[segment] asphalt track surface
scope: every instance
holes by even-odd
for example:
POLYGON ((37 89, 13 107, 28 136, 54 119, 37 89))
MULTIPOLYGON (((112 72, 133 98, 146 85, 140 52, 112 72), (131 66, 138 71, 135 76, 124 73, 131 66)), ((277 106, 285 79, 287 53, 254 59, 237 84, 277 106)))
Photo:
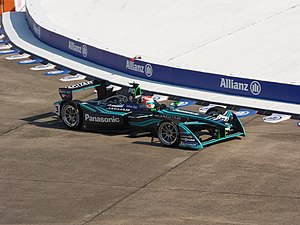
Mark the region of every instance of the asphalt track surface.
MULTIPOLYGON (((114 135, 68 130, 62 124, 52 113, 52 102, 59 100, 58 89, 66 84, 59 81, 58 77, 44 77, 42 72, 29 71, 29 66, 18 66, 15 61, 7 61, 0 55, 0 102, 1 106, 0 131, 0 224, 47 224, 56 225, 60 224, 81 225, 111 224, 115 225, 168 224, 180 225, 185 224, 217 225, 226 224, 300 224, 300 129, 292 119, 278 124, 266 124, 262 122, 262 116, 257 115, 243 119, 247 133, 247 138, 240 138, 208 147, 201 151, 193 151, 163 147, 158 142, 150 143, 150 137, 130 138, 123 134, 114 135)), ((93 92, 83 92, 78 98, 93 96, 93 92)))

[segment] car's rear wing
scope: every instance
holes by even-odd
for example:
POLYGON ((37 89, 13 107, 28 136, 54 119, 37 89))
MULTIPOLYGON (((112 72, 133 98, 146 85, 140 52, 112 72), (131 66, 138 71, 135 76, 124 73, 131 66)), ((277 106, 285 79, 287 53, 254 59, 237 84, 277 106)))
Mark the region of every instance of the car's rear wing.
POLYGON ((62 88, 59 88, 59 93, 62 99, 62 100, 69 101, 73 99, 73 93, 92 88, 94 88, 97 90, 98 98, 99 99, 101 99, 101 97, 106 95, 107 91, 106 87, 108 86, 108 82, 104 81, 93 80, 89 81, 79 83, 62 88))

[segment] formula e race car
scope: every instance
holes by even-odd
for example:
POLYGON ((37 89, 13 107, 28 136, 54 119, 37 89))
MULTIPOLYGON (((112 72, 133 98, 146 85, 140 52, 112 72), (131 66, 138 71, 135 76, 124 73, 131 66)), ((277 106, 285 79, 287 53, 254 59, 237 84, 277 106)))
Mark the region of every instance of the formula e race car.
POLYGON ((164 104, 160 104, 152 99, 151 96, 145 96, 142 92, 138 84, 133 83, 131 88, 124 87, 119 90, 115 90, 105 81, 97 81, 93 80, 58 89, 62 100, 54 103, 56 113, 67 127, 71 129, 85 129, 101 131, 116 130, 122 129, 132 131, 132 133, 139 132, 148 132, 159 139, 162 144, 168 146, 180 146, 185 148, 198 149, 202 149, 204 146, 239 136, 245 136, 245 132, 242 124, 234 113, 221 107, 215 107, 208 110, 205 114, 185 110, 178 108, 176 102, 167 106, 164 104), (73 93, 83 90, 94 87, 97 91, 97 99, 86 101, 73 100, 73 93))

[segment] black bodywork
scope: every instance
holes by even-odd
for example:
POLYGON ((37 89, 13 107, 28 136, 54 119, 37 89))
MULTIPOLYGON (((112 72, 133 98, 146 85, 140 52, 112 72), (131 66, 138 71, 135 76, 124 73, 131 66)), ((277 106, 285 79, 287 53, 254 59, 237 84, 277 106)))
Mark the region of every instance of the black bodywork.
POLYGON ((62 101, 54 103, 56 113, 63 121, 68 128, 75 129, 90 129, 102 131, 113 130, 131 130, 139 132, 149 131, 153 135, 158 137, 162 144, 169 146, 180 146, 195 149, 200 149, 207 145, 239 136, 245 136, 244 128, 234 113, 223 108, 217 107, 210 110, 205 114, 183 110, 176 107, 176 103, 171 106, 162 105, 156 102, 156 107, 153 109, 149 109, 141 102, 142 92, 138 84, 134 84, 129 88, 125 88, 115 91, 104 81, 99 82, 95 81, 88 81, 75 85, 59 89, 62 101), (73 100, 73 93, 88 88, 95 88, 97 91, 97 99, 81 102, 83 101, 73 100))

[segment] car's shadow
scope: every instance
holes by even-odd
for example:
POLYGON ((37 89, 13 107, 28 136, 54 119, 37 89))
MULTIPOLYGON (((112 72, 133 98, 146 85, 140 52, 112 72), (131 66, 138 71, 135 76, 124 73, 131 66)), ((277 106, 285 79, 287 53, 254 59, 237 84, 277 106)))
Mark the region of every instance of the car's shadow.
MULTIPOLYGON (((153 136, 150 132, 146 132, 136 133, 135 131, 129 130, 116 130, 112 131, 112 130, 107 131, 103 130, 99 131, 100 130, 83 130, 85 129, 77 130, 72 130, 68 129, 60 119, 56 117, 56 116, 53 112, 49 112, 47 113, 39 114, 28 117, 22 118, 22 120, 26 121, 30 125, 31 125, 43 128, 62 130, 67 130, 73 132, 79 132, 96 133, 107 136, 111 136, 124 135, 129 138, 137 140, 138 141, 132 141, 132 144, 144 145, 147 146, 164 147, 157 138, 158 137, 153 136), (141 137, 149 137, 149 141, 141 141, 137 139, 141 137)), ((234 138, 230 139, 211 144, 210 146, 215 145, 215 144, 225 142, 236 139, 241 140, 240 136, 234 138)), ((197 150, 178 147, 175 149, 179 149, 187 151, 199 151, 197 150)))
POLYGON ((38 114, 23 118, 21 120, 25 121, 30 125, 43 128, 62 130, 65 130, 73 132, 78 132, 97 133, 102 135, 111 136, 124 135, 129 138, 136 138, 149 136, 149 141, 151 141, 151 133, 149 132, 145 132, 136 134, 136 132, 132 130, 95 130, 91 129, 85 130, 86 129, 74 130, 68 129, 60 119, 52 112, 47 112, 49 113, 38 114))
POLYGON ((22 120, 28 122, 29 125, 31 125, 44 128, 57 129, 61 130, 66 128, 62 122, 57 118, 55 118, 55 114, 51 112, 47 112, 49 113, 45 113, 22 118, 22 120))

